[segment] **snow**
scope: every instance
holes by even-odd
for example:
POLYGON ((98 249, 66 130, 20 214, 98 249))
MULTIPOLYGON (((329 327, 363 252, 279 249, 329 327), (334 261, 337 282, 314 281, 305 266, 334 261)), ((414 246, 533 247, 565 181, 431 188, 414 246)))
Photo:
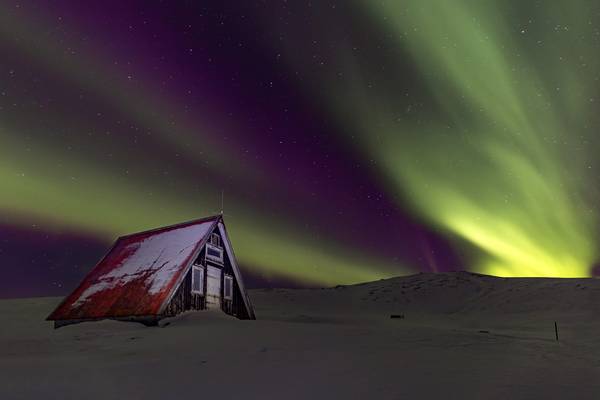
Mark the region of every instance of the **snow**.
POLYGON ((162 322, 163 327, 145 328, 142 324, 106 321, 74 325, 55 330, 44 319, 60 298, 0 300, 3 327, 0 331, 0 399, 104 399, 115 398, 148 399, 183 398, 193 396, 254 399, 494 399, 600 399, 600 318, 600 279, 502 279, 463 273, 418 275, 326 289, 252 289, 249 295, 256 309, 257 321, 238 320, 217 311, 190 312, 162 322), (554 320, 558 323, 560 341, 555 341, 554 320), (390 314, 404 314, 405 319, 390 319, 390 314))
POLYGON ((75 309, 79 307, 85 303, 90 298, 95 294, 101 292, 106 289, 110 289, 110 288, 115 286, 117 283, 113 281, 108 281, 100 280, 92 285, 85 289, 77 300, 72 304, 71 308, 75 309))
POLYGON ((87 288, 73 304, 73 308, 79 307, 95 294, 104 290, 125 285, 146 275, 145 281, 150 295, 158 293, 173 277, 180 267, 188 258, 194 250, 197 244, 209 231, 213 224, 213 220, 202 223, 157 233, 142 240, 134 242, 126 246, 122 253, 129 254, 118 266, 107 273, 99 277, 93 285, 87 288))

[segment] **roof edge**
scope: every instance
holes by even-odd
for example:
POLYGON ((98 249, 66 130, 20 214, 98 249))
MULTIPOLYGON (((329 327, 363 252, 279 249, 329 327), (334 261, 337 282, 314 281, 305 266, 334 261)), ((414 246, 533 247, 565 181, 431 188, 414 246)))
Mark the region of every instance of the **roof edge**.
POLYGON ((254 320, 256 319, 254 308, 251 302, 246 289, 241 272, 238 265, 230 239, 223 219, 221 221, 217 221, 217 226, 220 232, 223 237, 223 242, 231 263, 238 286, 242 295, 242 298, 248 314, 249 319, 254 320))
POLYGON ((117 237, 118 239, 122 239, 144 234, 159 232, 164 230, 173 229, 178 227, 182 227, 188 225, 205 222, 212 220, 222 219, 222 214, 217 214, 211 216, 193 220, 178 223, 170 225, 137 232, 117 237))

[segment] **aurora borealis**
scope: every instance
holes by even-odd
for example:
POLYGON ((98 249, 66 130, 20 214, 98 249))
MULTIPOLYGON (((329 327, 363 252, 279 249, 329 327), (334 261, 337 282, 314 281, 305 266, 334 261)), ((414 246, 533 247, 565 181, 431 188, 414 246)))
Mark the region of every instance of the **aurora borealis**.
POLYGON ((0 2, 0 260, 9 277, 0 286, 0 296, 59 294, 75 284, 119 235, 214 214, 221 210, 222 192, 225 218, 239 260, 258 285, 296 284, 327 285, 364 281, 415 272, 463 269, 504 276, 589 276, 598 260, 597 219, 597 109, 599 83, 600 7, 591 2, 578 1, 563 5, 534 2, 429 1, 375 2, 357 0, 348 2, 126 2, 0 2))

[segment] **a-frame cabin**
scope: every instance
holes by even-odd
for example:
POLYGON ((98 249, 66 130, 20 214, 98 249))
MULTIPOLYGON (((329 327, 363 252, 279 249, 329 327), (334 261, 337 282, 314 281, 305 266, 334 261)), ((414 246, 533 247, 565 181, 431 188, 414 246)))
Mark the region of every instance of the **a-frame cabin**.
POLYGON ((187 310, 200 310, 215 308, 241 319, 255 319, 255 314, 243 282, 224 223, 222 214, 202 219, 120 237, 109 251, 89 273, 80 284, 56 309, 47 319, 54 321, 56 327, 79 322, 103 319, 131 320, 151 325, 157 324, 160 319, 173 316, 187 310))

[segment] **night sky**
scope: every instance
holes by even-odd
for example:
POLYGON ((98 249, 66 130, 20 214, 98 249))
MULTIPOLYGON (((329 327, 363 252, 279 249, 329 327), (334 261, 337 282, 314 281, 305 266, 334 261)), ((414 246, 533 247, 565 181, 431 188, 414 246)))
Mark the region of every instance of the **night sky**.
POLYGON ((249 286, 332 286, 424 271, 466 270, 504 276, 591 276, 598 268, 599 163, 600 5, 595 2, 481 1, 101 1, 0 1, 0 269, 0 297, 58 295, 68 293, 121 235, 224 212, 226 224, 249 286))

